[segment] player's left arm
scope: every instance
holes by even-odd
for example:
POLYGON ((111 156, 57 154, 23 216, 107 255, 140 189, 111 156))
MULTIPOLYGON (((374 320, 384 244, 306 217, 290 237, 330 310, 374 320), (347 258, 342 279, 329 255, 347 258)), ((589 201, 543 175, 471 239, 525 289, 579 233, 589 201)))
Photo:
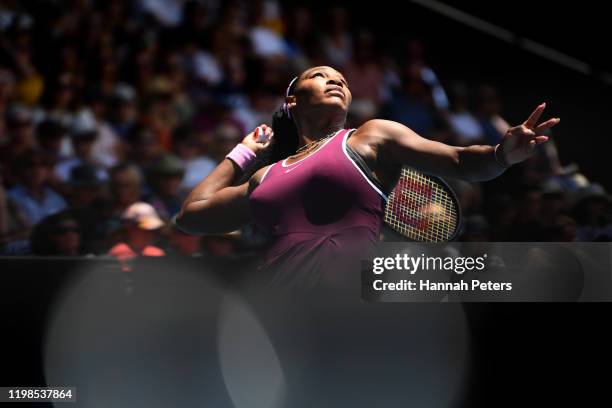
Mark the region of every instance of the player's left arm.
POLYGON ((465 147, 453 146, 423 138, 407 127, 397 122, 376 119, 368 121, 359 128, 355 135, 371 146, 377 157, 378 162, 384 161, 409 166, 426 173, 444 177, 459 178, 471 181, 483 181, 497 177, 513 164, 523 161, 533 154, 535 146, 548 140, 548 137, 541 134, 545 129, 553 127, 560 121, 557 117, 536 125, 546 105, 541 103, 522 125, 509 128, 498 146, 474 145, 465 147))

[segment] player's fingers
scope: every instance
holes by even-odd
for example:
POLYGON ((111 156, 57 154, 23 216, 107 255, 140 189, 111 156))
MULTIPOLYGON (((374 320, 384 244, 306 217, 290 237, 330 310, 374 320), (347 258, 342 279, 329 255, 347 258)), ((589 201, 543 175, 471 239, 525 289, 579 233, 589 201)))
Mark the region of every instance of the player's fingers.
POLYGON ((531 128, 529 129, 534 128, 546 106, 546 104, 542 103, 534 110, 527 120, 523 123, 525 127, 531 128))
POLYGON ((535 129, 537 133, 540 133, 546 129, 550 128, 558 124, 560 120, 559 118, 552 118, 538 125, 535 129))

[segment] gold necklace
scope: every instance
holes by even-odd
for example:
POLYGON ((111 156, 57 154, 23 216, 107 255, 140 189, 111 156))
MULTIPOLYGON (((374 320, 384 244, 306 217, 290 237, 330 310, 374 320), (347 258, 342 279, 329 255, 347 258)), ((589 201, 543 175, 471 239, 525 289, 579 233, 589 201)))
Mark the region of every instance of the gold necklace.
POLYGON ((322 138, 318 139, 303 146, 297 149, 295 153, 292 157, 295 156, 300 155, 298 154, 309 152, 323 143, 329 139, 337 133, 337 131, 333 131, 333 132, 322 138))

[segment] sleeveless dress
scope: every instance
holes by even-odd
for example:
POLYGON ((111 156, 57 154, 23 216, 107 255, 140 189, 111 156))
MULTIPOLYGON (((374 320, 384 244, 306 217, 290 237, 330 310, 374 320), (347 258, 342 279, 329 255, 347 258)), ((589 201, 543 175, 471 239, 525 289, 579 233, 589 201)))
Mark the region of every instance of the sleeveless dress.
POLYGON ((347 141, 355 129, 339 131, 316 151, 294 163, 288 165, 285 160, 272 164, 263 176, 258 187, 251 192, 249 202, 253 219, 265 231, 273 237, 260 270, 272 274, 272 286, 284 286, 313 287, 325 282, 333 284, 344 280, 343 274, 360 274, 360 260, 373 256, 379 239, 379 231, 387 198, 355 152, 348 146, 347 141))

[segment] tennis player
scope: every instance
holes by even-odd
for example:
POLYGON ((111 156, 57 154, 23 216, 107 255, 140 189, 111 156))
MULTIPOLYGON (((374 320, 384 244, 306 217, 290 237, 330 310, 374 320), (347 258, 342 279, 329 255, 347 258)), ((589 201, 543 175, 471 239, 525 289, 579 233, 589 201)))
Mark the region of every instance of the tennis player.
POLYGON ((423 138, 407 127, 392 121, 375 119, 365 123, 357 129, 344 129, 348 110, 352 97, 349 87, 343 75, 331 67, 321 66, 308 69, 291 81, 286 92, 286 103, 274 114, 272 128, 263 124, 247 136, 189 195, 176 219, 177 226, 186 232, 194 234, 221 233, 235 230, 253 221, 270 234, 272 241, 260 270, 272 272, 273 284, 313 286, 324 280, 335 280, 334 271, 343 270, 348 261, 372 256, 377 242, 387 196, 393 188, 403 164, 433 175, 476 181, 488 180, 497 177, 512 165, 528 158, 536 146, 548 140, 541 132, 558 124, 559 118, 553 118, 538 124, 546 104, 540 104, 523 124, 510 128, 498 146, 475 145, 466 147, 451 146, 423 138), (246 182, 238 184, 245 172, 253 172, 246 182))

